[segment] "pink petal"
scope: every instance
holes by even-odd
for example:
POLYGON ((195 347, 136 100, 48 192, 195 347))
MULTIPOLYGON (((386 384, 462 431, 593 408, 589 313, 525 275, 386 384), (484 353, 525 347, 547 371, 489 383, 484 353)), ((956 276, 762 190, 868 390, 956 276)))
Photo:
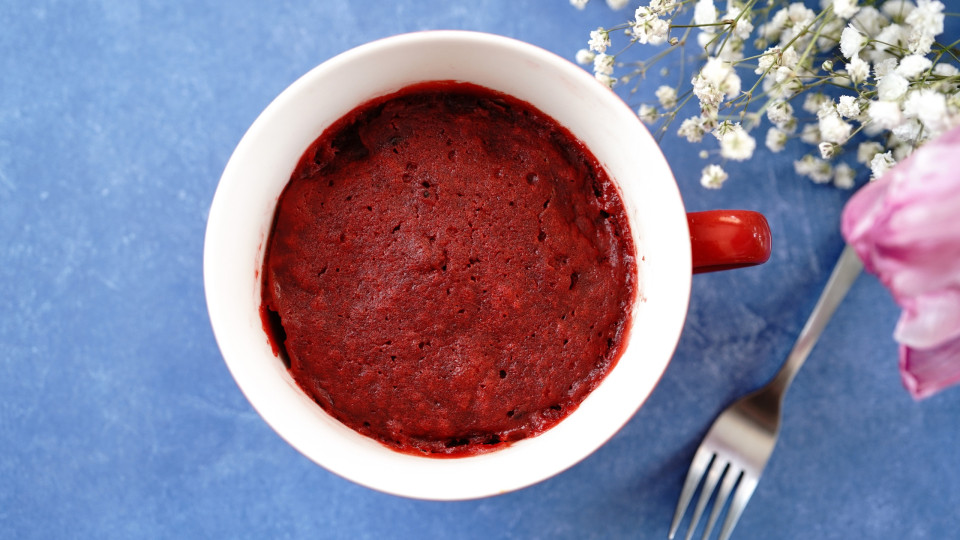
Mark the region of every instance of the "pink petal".
POLYGON ((874 231, 877 224, 883 217, 885 210, 885 199, 889 182, 882 179, 864 186, 849 200, 844 209, 841 220, 841 231, 847 242, 853 247, 864 264, 867 271, 877 274, 877 267, 873 255, 874 231))
POLYGON ((917 297, 911 299, 909 308, 903 311, 894 333, 894 338, 903 345, 916 348, 932 348, 947 340, 960 337, 960 290, 941 290, 936 293, 917 297))
POLYGON ((853 196, 844 209, 842 220, 842 233, 863 261, 866 269, 877 276, 904 310, 894 336, 901 344, 901 370, 905 385, 916 398, 925 397, 950 384, 960 382, 960 128, 956 128, 933 141, 928 142, 877 180, 865 186, 853 196))
POLYGON ((918 400, 928 397, 941 390, 954 384, 960 383, 960 337, 942 344, 932 349, 915 349, 905 346, 900 346, 900 371, 903 383, 913 397, 918 400))

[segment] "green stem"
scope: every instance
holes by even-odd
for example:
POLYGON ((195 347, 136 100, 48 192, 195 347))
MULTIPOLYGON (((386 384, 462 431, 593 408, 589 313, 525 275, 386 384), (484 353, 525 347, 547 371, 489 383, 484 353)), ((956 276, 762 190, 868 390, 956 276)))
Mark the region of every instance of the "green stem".
POLYGON ((692 24, 682 25, 677 25, 671 24, 670 27, 673 28, 698 28, 703 27, 722 26, 726 26, 732 24, 732 20, 723 20, 715 23, 692 24))

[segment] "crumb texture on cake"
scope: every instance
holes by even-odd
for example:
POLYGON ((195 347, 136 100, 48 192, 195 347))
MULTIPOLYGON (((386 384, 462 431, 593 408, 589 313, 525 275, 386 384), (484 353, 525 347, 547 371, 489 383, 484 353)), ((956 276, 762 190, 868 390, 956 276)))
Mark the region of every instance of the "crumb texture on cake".
POLYGON ((263 306, 282 326, 281 344, 296 382, 324 409, 351 428, 404 452, 450 455, 477 454, 542 432, 570 413, 603 378, 620 354, 636 285, 634 251, 620 195, 595 160, 565 129, 523 102, 471 85, 438 82, 412 87, 361 106, 331 127, 306 151, 279 201, 264 268, 263 306))

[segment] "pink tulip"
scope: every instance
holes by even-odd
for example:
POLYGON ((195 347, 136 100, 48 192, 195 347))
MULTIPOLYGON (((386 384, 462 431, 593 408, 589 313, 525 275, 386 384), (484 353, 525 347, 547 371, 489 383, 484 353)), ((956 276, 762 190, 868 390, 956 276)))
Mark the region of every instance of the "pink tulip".
POLYGON ((869 272, 877 275, 903 310, 893 336, 900 344, 900 371, 904 385, 915 399, 925 398, 953 384, 960 383, 960 128, 955 128, 920 148, 877 180, 863 187, 848 202, 842 215, 842 232, 847 242, 853 246, 869 272))

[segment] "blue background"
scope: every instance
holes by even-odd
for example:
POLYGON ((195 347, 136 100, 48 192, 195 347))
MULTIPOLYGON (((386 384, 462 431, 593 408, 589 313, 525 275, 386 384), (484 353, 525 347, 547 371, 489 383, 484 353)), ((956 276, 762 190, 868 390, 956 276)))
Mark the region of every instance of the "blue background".
MULTIPOLYGON (((267 537, 364 538, 665 538, 690 457, 717 413, 734 398, 768 380, 788 352, 843 246, 836 224, 849 193, 795 176, 791 162, 803 153, 797 145, 774 157, 763 149, 754 160, 728 168, 732 179, 718 192, 700 188, 698 148, 670 134, 662 142, 690 211, 734 206, 766 213, 774 233, 773 259, 762 267, 696 277, 687 325, 673 361, 647 403, 617 436, 588 459, 554 478, 516 493, 475 501, 442 504, 397 498, 354 485, 309 462, 275 435, 249 406, 229 375, 212 335, 204 304, 201 263, 206 216, 220 174, 235 145, 261 110, 295 78, 333 55, 375 38, 421 29, 460 28, 494 32, 529 41, 570 59, 585 43, 590 29, 623 21, 631 11, 613 13, 599 0, 580 13, 563 0, 441 2, 437 0, 270 2, 5 1, 0 8, 0 306, 0 533, 6 538, 267 537)), ((787 395, 781 441, 737 529, 736 538, 956 538, 960 528, 960 388, 915 403, 900 385, 891 333, 899 312, 876 278, 861 276, 787 395)), ((657 74, 629 101, 652 100, 657 74)))

